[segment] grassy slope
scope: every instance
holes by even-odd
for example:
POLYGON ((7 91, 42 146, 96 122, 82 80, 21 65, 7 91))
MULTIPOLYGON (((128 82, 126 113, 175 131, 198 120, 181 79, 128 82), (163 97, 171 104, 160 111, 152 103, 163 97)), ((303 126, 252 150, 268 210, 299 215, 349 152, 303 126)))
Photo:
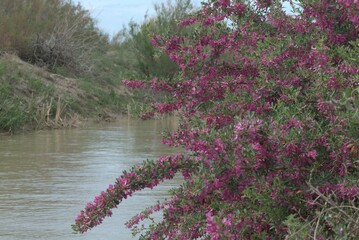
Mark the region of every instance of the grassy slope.
MULTIPOLYGON (((92 118, 105 120, 109 120, 118 114, 125 113, 131 100, 130 93, 123 88, 119 83, 109 83, 109 81, 101 80, 102 76, 97 76, 80 79, 70 78, 55 74, 22 61, 17 57, 13 55, 4 55, 0 57, 0 131, 10 131, 29 130, 46 128, 65 127, 76 125, 82 120, 86 118, 92 118)), ((107 69, 107 75, 111 75, 110 69, 107 69)), ((113 80, 120 76, 112 76, 113 80)))

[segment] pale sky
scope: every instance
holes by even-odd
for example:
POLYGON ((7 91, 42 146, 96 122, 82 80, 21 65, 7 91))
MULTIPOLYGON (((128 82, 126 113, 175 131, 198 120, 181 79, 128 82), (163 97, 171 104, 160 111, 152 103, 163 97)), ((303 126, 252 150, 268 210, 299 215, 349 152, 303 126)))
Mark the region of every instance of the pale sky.
MULTIPOLYGON (((86 9, 90 11, 92 15, 98 22, 98 27, 105 32, 112 36, 120 30, 121 30, 123 25, 127 25, 132 18, 136 22, 142 22, 147 11, 150 16, 154 14, 154 3, 168 2, 165 0, 75 0, 72 2, 79 2, 86 9)), ((192 0, 192 4, 199 8, 201 0, 192 0)))

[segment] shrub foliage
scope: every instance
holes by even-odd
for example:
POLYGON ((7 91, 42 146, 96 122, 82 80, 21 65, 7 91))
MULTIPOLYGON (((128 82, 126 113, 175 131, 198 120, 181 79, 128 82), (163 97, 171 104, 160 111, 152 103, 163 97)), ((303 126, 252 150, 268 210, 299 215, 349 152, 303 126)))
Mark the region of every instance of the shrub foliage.
POLYGON ((192 26, 195 30, 192 35, 176 35, 170 38, 155 36, 152 43, 162 48, 181 69, 181 73, 170 81, 161 81, 154 79, 148 83, 140 81, 124 81, 131 88, 149 87, 156 91, 170 92, 168 101, 153 103, 153 111, 144 114, 144 118, 159 114, 178 111, 182 122, 178 130, 169 134, 163 141, 166 145, 186 148, 186 154, 163 157, 156 161, 147 161, 120 176, 115 183, 89 203, 76 219, 73 229, 79 232, 84 232, 102 222, 103 218, 112 214, 111 210, 132 193, 146 187, 152 188, 165 179, 173 177, 176 172, 181 172, 185 180, 173 193, 172 199, 144 211, 128 222, 129 227, 135 226, 154 211, 163 210, 163 221, 153 224, 143 232, 140 239, 356 239, 359 235, 358 211, 359 207, 358 116, 358 96, 359 2, 351 0, 302 0, 290 3, 293 9, 293 14, 286 13, 279 1, 250 1, 211 0, 204 3, 198 14, 180 22, 182 26, 192 26))
POLYGON ((70 1, 64 0, 34 0, 30 1, 22 0, 2 0, 0 4, 0 52, 13 52, 18 54, 18 56, 24 60, 52 69, 63 66, 74 72, 79 72, 88 71, 92 67, 91 56, 95 49, 107 41, 107 37, 96 28, 95 23, 88 11, 83 9, 80 4, 76 5, 70 1))
POLYGON ((153 35, 169 36, 176 35, 183 35, 191 32, 191 28, 185 28, 178 26, 177 22, 190 16, 194 10, 190 0, 177 0, 173 1, 169 0, 165 3, 159 4, 155 4, 155 16, 145 16, 145 21, 141 23, 130 22, 129 25, 116 34, 112 40, 112 46, 118 46, 118 53, 122 60, 118 63, 125 67, 128 71, 135 75, 145 78, 149 78, 156 77, 164 79, 172 79, 178 72, 178 65, 169 58, 168 54, 155 48, 151 43, 151 39, 153 35))

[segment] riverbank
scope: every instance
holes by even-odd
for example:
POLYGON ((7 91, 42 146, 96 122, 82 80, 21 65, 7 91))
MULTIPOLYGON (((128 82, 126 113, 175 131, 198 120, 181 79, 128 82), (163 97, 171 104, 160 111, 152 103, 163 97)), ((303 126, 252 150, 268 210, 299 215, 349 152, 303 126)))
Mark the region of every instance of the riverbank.
MULTIPOLYGON (((76 127, 87 121, 113 121, 124 115, 134 115, 136 105, 140 105, 139 104, 135 95, 120 84, 120 80, 113 84, 106 81, 102 81, 94 76, 77 78, 65 76, 53 73, 23 61, 15 55, 5 54, 0 57, 0 132, 11 134, 24 131, 31 131, 39 129, 46 129, 76 127)), ((111 75, 111 68, 105 68, 109 75, 111 75)))

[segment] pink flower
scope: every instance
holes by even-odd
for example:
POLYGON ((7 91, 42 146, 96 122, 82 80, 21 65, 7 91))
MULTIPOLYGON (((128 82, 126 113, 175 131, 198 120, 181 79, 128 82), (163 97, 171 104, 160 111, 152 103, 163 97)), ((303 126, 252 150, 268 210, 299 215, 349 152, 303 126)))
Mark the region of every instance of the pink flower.
POLYGON ((123 80, 122 82, 126 87, 134 89, 141 89, 145 88, 146 85, 145 82, 137 80, 123 80))
POLYGON ((122 177, 118 179, 118 180, 120 184, 123 188, 127 188, 126 187, 129 182, 129 179, 125 178, 126 177, 122 177))
POLYGON ((312 150, 308 152, 307 155, 309 157, 313 159, 314 161, 316 159, 317 155, 317 154, 316 150, 312 150))

